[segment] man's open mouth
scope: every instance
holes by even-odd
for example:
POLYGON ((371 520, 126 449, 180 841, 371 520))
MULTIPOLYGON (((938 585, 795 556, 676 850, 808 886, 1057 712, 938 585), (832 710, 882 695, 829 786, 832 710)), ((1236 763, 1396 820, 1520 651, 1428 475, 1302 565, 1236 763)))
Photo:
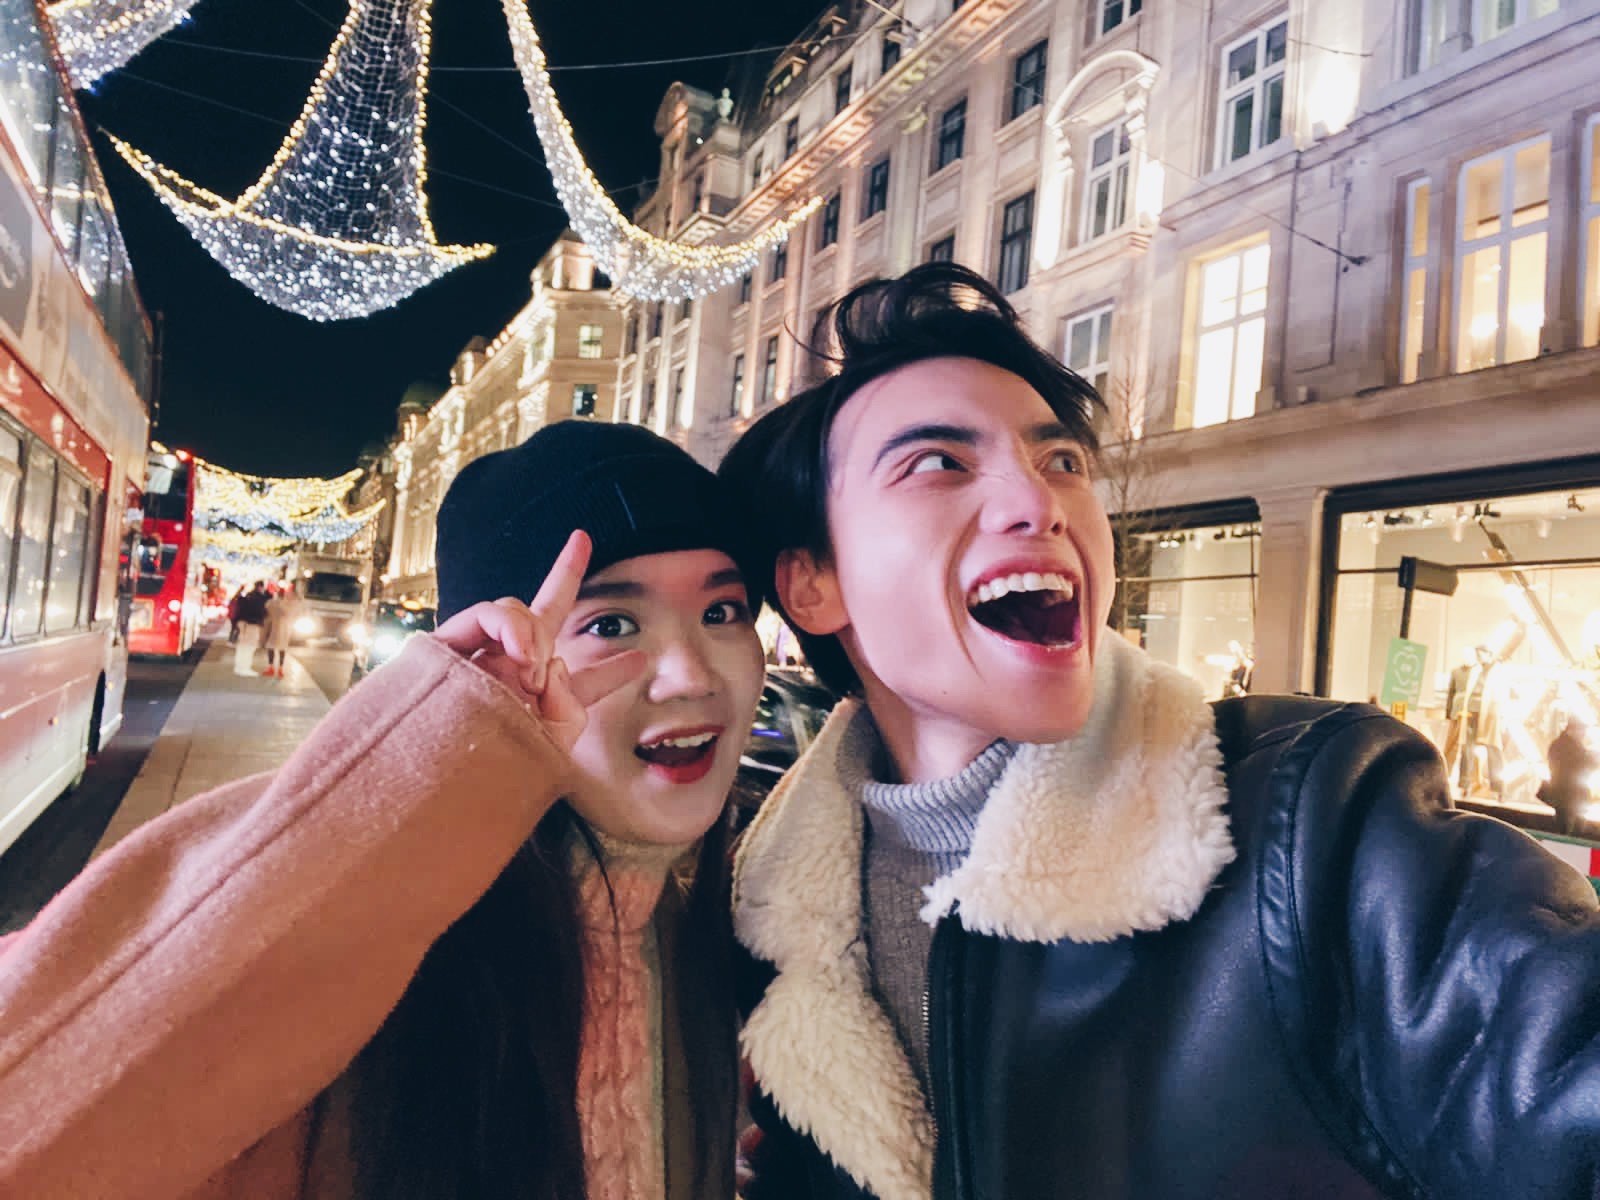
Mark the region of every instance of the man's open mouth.
POLYGON ((968 608, 974 619, 987 628, 1014 641, 1052 647, 1066 647, 1078 641, 1081 627, 1078 588, 1074 581, 1059 573, 1011 573, 986 581, 968 595, 968 608))
POLYGON ((696 733, 665 737, 649 743, 637 746, 634 751, 635 755, 647 763, 670 768, 688 767, 707 759, 715 753, 718 736, 715 731, 703 731, 696 733))

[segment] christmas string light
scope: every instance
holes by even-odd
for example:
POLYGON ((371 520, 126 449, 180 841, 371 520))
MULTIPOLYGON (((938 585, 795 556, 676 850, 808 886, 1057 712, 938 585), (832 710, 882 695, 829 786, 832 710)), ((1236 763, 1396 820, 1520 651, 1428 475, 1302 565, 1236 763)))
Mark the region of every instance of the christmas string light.
POLYGON ((543 50, 523 0, 502 0, 516 61, 524 83, 535 125, 557 192, 572 225, 618 290, 644 300, 695 299, 737 282, 755 267, 765 252, 782 243, 822 202, 815 196, 790 215, 747 240, 726 246, 687 246, 657 238, 629 221, 605 192, 579 152, 572 131, 555 96, 543 50))
POLYGON ((384 507, 384 500, 352 512, 343 503, 362 472, 357 469, 332 479, 245 476, 196 458, 197 476, 194 522, 198 532, 222 554, 233 553, 271 557, 272 543, 332 543, 346 540, 365 529, 384 507))
POLYGON ((492 245, 439 245, 427 209, 425 131, 431 0, 354 0, 300 114, 260 179, 234 201, 220 197, 113 136, 114 147, 197 239, 229 273, 267 302, 319 322, 362 317, 389 307, 462 264, 488 256, 492 245))
POLYGON ((187 20, 197 0, 58 0, 46 8, 74 88, 87 89, 105 75, 123 66, 152 42, 187 20))

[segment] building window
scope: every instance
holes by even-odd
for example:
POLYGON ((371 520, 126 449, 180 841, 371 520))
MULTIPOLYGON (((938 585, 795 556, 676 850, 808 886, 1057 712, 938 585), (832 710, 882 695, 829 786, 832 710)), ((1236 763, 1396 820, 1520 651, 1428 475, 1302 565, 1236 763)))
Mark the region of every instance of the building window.
POLYGON ((1585 132, 1582 177, 1582 208, 1583 266, 1582 283, 1583 309, 1582 344, 1589 347, 1600 343, 1600 116, 1590 118, 1585 132))
POLYGON ((1014 120, 1044 102, 1048 41, 1041 40, 1018 56, 1013 63, 1013 76, 1008 105, 1008 120, 1014 120))
POLYGON ((679 322, 688 321, 692 313, 692 300, 686 297, 680 302, 679 317, 679 322))
POLYGON ((753 156, 751 172, 751 186, 753 190, 759 187, 764 174, 764 154, 759 151, 753 156))
POLYGON ((734 417, 740 415, 742 411, 744 386, 745 382, 745 356, 741 354, 734 357, 732 367, 732 381, 730 395, 728 415, 734 417))
POLYGON ((753 272, 747 272, 740 280, 738 292, 738 304, 747 304, 751 299, 753 288, 753 272))
POLYGON ((868 167, 866 186, 863 201, 862 219, 864 220, 886 210, 889 188, 891 159, 886 157, 868 167))
POLYGON ((1226 48, 1223 57, 1220 106, 1219 166, 1231 163, 1277 141, 1282 133, 1288 21, 1284 19, 1258 29, 1226 48))
POLYGON ((1104 397, 1109 382, 1110 344, 1113 310, 1109 305, 1068 321, 1065 340, 1065 361, 1070 368, 1093 386, 1104 397))
POLYGON ((628 318, 626 329, 627 354, 635 354, 638 349, 640 318, 636 313, 628 318))
POLYGON ((791 158, 797 151, 799 141, 798 126, 799 122, 798 117, 793 117, 786 122, 784 132, 784 149, 785 159, 791 158))
POLYGON ((578 344, 578 357, 584 359, 597 359, 602 357, 603 347, 603 327, 597 324, 582 324, 579 329, 578 344))
POLYGON ((643 415, 642 422, 647 427, 656 425, 656 384, 653 378, 645 384, 643 415))
POLYGON ((651 318, 650 337, 655 339, 662 337, 665 303, 658 301, 652 305, 651 318))
POLYGON ((768 280, 769 285, 785 278, 787 273, 788 259, 788 245, 786 241, 774 247, 770 254, 768 280))
POLYGON ((572 401, 572 412, 575 417, 589 417, 595 414, 598 396, 598 387, 594 384, 579 383, 573 386, 572 401))
POLYGON ((1265 323, 1270 245, 1263 241, 1202 263, 1199 267, 1198 309, 1195 315, 1195 354, 1192 427, 1199 428, 1253 415, 1263 376, 1265 323))
POLYGON ((1126 123, 1118 123, 1095 134, 1091 141, 1089 170, 1086 181, 1085 204, 1083 227, 1085 240, 1097 238, 1122 226, 1127 216, 1132 155, 1126 123))
POLYGON ((1549 215, 1550 140, 1542 137, 1469 162, 1461 169, 1457 261, 1456 371, 1466 371, 1533 358, 1539 353, 1543 325, 1549 215))
POLYGON ((1420 362, 1422 354, 1430 262, 1429 206, 1431 189, 1427 178, 1410 182, 1406 191, 1406 211, 1403 276, 1402 323, 1400 339, 1400 378, 1402 383, 1415 382, 1420 376, 1420 362))
POLYGON ((926 261, 950 263, 954 261, 955 241, 954 234, 943 238, 931 244, 927 252, 926 261))
POLYGON ((778 336, 770 336, 766 343, 760 394, 760 401, 762 405, 770 404, 774 398, 776 391, 779 342, 778 336))
POLYGON ((672 398, 671 413, 675 415, 681 428, 688 428, 691 423, 692 415, 686 411, 684 395, 685 369, 680 367, 674 370, 672 378, 672 398))
POLYGON ((852 67, 847 65, 835 78, 834 107, 835 116, 843 111, 850 104, 853 82, 853 77, 852 67))
POLYGON ((1445 46, 1453 44, 1463 49, 1491 40, 1516 27, 1556 12, 1559 0, 1415 0, 1416 39, 1419 45, 1417 69, 1433 65, 1443 59, 1445 46))
POLYGON ((882 39, 880 62, 880 74, 888 74, 900 60, 902 53, 902 47, 898 30, 886 30, 882 39))
POLYGON ((1028 282, 1033 218, 1034 193, 1030 192, 1005 205, 1002 214, 998 284, 1003 294, 1010 294, 1026 286, 1028 282))
POLYGON ((1098 34, 1103 35, 1112 31, 1140 12, 1142 7, 1141 0, 1099 0, 1099 13, 1098 34))
POLYGON ((696 175, 694 181, 691 207, 692 211, 697 213, 702 210, 705 196, 705 176, 703 172, 696 175))
POLYGON ((825 204, 822 210, 819 232, 819 250, 833 245, 838 241, 839 233, 841 198, 837 191, 825 204))
POLYGON ((944 111, 939 121, 934 169, 938 171, 962 158, 964 154, 964 139, 967 108, 967 98, 963 98, 944 111))

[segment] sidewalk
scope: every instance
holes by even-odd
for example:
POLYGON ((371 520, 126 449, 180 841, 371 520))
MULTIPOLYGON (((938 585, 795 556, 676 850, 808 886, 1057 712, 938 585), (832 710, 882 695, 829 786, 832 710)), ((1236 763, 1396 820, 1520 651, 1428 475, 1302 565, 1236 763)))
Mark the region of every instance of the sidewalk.
MULTIPOLYGON (((233 648, 220 638, 212 642, 173 709, 153 748, 94 852, 96 857, 135 829, 184 800, 237 778, 273 769, 284 762, 331 706, 321 690, 291 653, 284 678, 242 677, 233 674, 233 648)), ((257 666, 264 669, 265 653, 257 652, 257 666)))

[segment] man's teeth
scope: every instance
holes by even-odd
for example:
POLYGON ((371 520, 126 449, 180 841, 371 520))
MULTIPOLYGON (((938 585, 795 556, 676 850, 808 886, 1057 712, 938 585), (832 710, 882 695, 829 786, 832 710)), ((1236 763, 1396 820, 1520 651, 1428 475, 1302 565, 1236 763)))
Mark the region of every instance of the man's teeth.
POLYGON ((1058 573, 1013 573, 981 584, 974 594, 973 605, 981 605, 1015 592, 1038 592, 1045 591, 1057 593, 1061 602, 1070 601, 1076 597, 1076 584, 1058 573))
POLYGON ((642 748, 649 750, 664 748, 688 749, 704 745, 714 740, 717 735, 713 732, 705 732, 697 734, 674 738, 667 738, 648 744, 642 748))

